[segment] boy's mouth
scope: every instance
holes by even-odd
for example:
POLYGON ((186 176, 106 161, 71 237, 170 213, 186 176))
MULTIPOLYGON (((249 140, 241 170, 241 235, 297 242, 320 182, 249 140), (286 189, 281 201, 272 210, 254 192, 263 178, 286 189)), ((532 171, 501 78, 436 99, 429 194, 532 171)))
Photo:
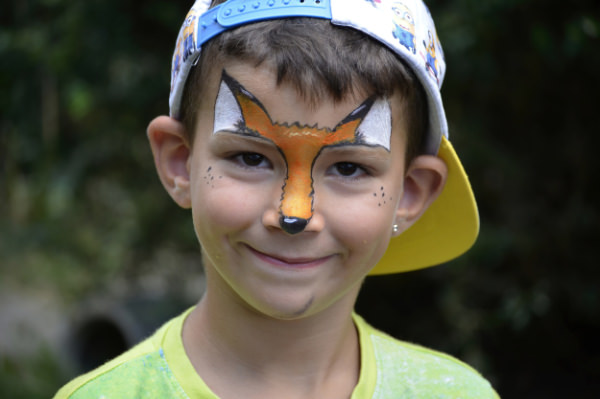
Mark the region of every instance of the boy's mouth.
POLYGON ((322 264, 331 258, 333 255, 315 258, 305 257, 294 257, 282 256, 274 254, 268 254, 257 250, 248 245, 246 245, 250 252, 258 258, 263 261, 270 264, 281 267, 297 268, 307 268, 316 267, 322 264))

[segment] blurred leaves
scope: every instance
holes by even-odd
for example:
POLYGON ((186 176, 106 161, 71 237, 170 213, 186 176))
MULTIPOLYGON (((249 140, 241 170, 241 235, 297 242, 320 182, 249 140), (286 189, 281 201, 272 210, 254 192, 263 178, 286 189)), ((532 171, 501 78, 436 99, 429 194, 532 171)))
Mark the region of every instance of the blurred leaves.
POLYGON ((15 399, 40 399, 47 398, 56 391, 56 381, 58 381, 63 377, 60 373, 61 368, 57 361, 53 352, 45 348, 30 359, 25 363, 23 359, 17 360, 5 357, 0 358, 0 391, 4 397, 15 399))
POLYGON ((4 278, 35 284, 56 284, 65 292, 77 296, 110 280, 115 274, 136 272, 136 266, 152 259, 156 243, 186 251, 198 251, 192 230, 180 234, 191 225, 185 213, 176 209, 161 188, 153 170, 153 162, 145 137, 145 127, 152 116, 168 112, 169 59, 181 16, 186 14, 188 5, 161 1, 146 2, 142 8, 134 1, 103 1, 73 2, 60 0, 14 2, 3 11, 0 38, 1 131, 0 160, 1 187, 0 230, 1 267, 4 278), (165 233, 163 238, 155 234, 158 229, 165 233))

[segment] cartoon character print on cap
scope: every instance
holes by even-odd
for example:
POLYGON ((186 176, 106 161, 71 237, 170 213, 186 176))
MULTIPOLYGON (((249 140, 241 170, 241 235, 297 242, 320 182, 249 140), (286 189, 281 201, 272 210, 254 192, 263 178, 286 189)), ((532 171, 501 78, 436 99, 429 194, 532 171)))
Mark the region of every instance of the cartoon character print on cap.
POLYGON ((289 234, 296 234, 304 230, 313 215, 314 195, 312 169, 315 161, 325 147, 348 145, 381 146, 390 152, 391 126, 391 111, 388 99, 367 99, 333 128, 320 128, 316 125, 310 126, 297 123, 274 123, 264 107, 259 100, 238 82, 223 71, 221 84, 215 105, 214 135, 225 132, 262 138, 274 144, 283 157, 287 168, 279 208, 281 228, 289 234))
POLYGON ((195 41, 194 37, 195 33, 196 23, 198 19, 198 14, 195 8, 192 8, 187 15, 183 24, 177 40, 176 50, 173 56, 173 60, 171 81, 173 85, 180 70, 182 65, 193 53, 195 49, 195 41))
POLYGON ((414 54, 416 53, 416 43, 415 24, 413 14, 408 6, 403 1, 375 0, 365 0, 371 3, 374 7, 391 11, 392 15, 392 20, 394 28, 392 32, 394 38, 407 49, 414 54))
POLYGON ((393 34, 396 39, 398 39, 401 44, 414 54, 416 53, 415 25, 413 16, 409 8, 402 2, 397 1, 392 3, 392 10, 394 14, 393 20, 395 27, 393 34))
POLYGON ((189 56, 193 53, 194 49, 194 39, 195 29, 197 18, 196 11, 192 9, 186 18, 184 23, 183 34, 183 42, 184 46, 183 61, 185 62, 189 56))
POLYGON ((426 52, 423 56, 426 62, 426 68, 431 75, 439 83, 438 71, 439 71, 437 58, 436 55, 436 41, 431 31, 428 31, 428 35, 429 39, 427 44, 424 40, 422 45, 426 48, 426 52))
POLYGON ((182 53, 181 49, 182 49, 181 43, 182 39, 180 35, 180 37, 178 37, 172 62, 171 81, 171 92, 173 91, 177 75, 178 75, 181 68, 182 60, 182 53))

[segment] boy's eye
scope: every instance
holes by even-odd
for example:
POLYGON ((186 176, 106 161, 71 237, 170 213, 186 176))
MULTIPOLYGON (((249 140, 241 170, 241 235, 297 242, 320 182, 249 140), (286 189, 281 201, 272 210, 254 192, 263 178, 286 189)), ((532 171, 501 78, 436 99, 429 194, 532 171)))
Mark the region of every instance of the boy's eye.
POLYGON ((349 162, 339 162, 333 165, 333 170, 334 174, 345 177, 357 177, 363 174, 365 174, 365 170, 359 165, 355 163, 349 162))
POLYGON ((340 162, 335 165, 335 167, 338 173, 343 176, 350 176, 354 174, 357 171, 358 167, 357 165, 352 163, 346 162, 340 162))
POLYGON ((255 153, 247 153, 241 155, 242 159, 242 160, 246 165, 251 166, 256 166, 260 165, 264 158, 262 155, 255 153))
POLYGON ((242 165, 248 167, 269 167, 269 162, 262 154, 247 152, 249 153, 242 153, 235 156, 234 159, 242 165))

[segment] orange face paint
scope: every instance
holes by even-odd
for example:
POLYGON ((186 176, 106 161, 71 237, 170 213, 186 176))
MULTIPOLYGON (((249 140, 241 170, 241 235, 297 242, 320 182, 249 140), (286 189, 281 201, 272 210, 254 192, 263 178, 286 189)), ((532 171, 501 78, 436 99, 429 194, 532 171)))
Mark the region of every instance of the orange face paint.
POLYGON ((352 145, 381 145, 389 151, 390 147, 391 121, 391 113, 389 103, 385 100, 368 99, 346 117, 333 129, 304 125, 298 122, 280 124, 274 123, 261 103, 238 82, 224 72, 220 89, 215 106, 215 120, 214 133, 225 131, 233 133, 263 137, 273 143, 283 155, 287 166, 287 175, 283 184, 280 211, 280 222, 283 229, 291 234, 301 232, 313 215, 313 192, 312 166, 322 150, 329 146, 352 145))

